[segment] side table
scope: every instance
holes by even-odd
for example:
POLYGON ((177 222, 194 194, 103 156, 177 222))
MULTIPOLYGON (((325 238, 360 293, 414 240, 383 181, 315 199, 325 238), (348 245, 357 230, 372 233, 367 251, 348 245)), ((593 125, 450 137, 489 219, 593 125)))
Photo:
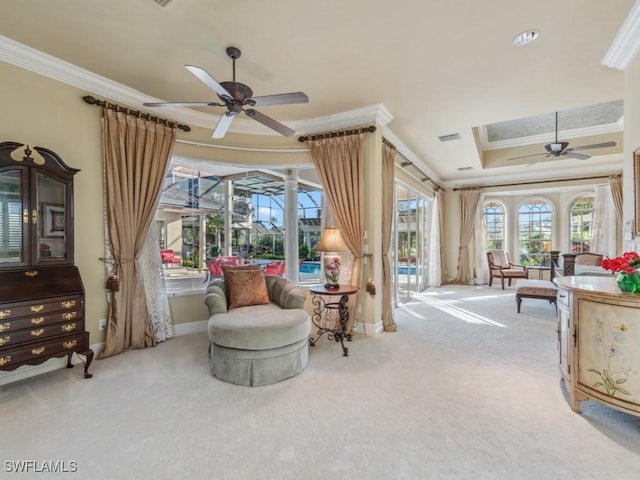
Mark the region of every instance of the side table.
POLYGON ((550 271, 550 266, 537 265, 533 266, 527 266, 527 270, 537 270, 538 274, 538 279, 541 280, 543 275, 544 270, 545 271, 550 271))
POLYGON ((312 303, 314 307, 313 314, 311 318, 312 322, 317 329, 317 334, 315 338, 311 337, 309 341, 310 346, 314 346, 321 336, 326 333, 329 340, 335 340, 335 342, 340 342, 343 350, 343 356, 348 356, 348 349, 344 344, 344 340, 351 341, 351 334, 347 333, 347 329, 349 317, 348 304, 348 298, 359 291, 359 287, 351 285, 341 285, 337 288, 329 288, 322 285, 308 288, 313 296, 312 303), (322 315, 325 310, 337 310, 339 317, 339 327, 329 328, 322 326, 322 315), (338 301, 326 301, 323 296, 340 297, 338 301))

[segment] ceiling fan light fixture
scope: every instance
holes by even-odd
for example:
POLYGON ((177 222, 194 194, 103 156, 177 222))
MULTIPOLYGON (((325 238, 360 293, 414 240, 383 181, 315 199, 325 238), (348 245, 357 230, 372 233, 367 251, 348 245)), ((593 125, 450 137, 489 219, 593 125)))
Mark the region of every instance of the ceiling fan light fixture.
POLYGON ((532 42, 538 38, 540 34, 539 30, 531 29, 533 30, 528 30, 520 33, 516 35, 513 39, 513 45, 518 46, 526 45, 532 42))
POLYGON ((558 154, 560 153, 568 147, 569 143, 567 142, 557 142, 555 143, 551 143, 545 146, 545 148, 549 153, 554 154, 558 154))

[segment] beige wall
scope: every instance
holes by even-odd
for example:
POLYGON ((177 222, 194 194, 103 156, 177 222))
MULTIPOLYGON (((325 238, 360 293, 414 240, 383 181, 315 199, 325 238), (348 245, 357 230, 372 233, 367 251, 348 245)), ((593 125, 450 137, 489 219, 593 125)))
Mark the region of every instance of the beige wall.
MULTIPOLYGON (((633 224, 634 214, 634 183, 633 160, 633 151, 640 149, 640 90, 638 86, 640 79, 640 56, 637 55, 625 71, 624 84, 624 127, 625 131, 624 140, 623 198, 623 221, 633 224)), ((640 250, 640 237, 635 240, 623 239, 623 250, 640 250)), ((640 196, 640 186, 636 185, 637 190, 640 196)))
POLYGON ((0 77, 2 81, 0 92, 0 103, 2 107, 0 118, 1 141, 15 141, 33 146, 41 146, 52 150, 60 156, 68 166, 82 170, 75 176, 74 184, 75 200, 74 204, 75 262, 81 273, 86 293, 86 308, 87 328, 91 333, 91 343, 101 341, 102 332, 98 332, 97 321, 106 317, 106 299, 104 287, 104 265, 98 258, 104 256, 104 243, 102 187, 100 110, 83 102, 81 96, 87 93, 4 63, 0 63, 0 77))

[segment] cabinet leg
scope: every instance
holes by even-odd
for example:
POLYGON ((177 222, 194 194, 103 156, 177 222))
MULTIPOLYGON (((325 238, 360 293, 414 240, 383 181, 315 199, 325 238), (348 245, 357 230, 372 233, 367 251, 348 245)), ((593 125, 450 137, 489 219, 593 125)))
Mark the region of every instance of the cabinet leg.
POLYGON ((66 368, 73 368, 73 365, 71 361, 73 353, 73 351, 67 355, 67 363, 66 368))
POLYGON ((93 374, 89 373, 88 370, 91 363, 93 359, 94 353, 91 349, 87 349, 86 351, 80 352, 76 352, 80 355, 82 355, 86 357, 85 361, 83 362, 84 364, 84 377, 87 378, 92 378, 93 374))

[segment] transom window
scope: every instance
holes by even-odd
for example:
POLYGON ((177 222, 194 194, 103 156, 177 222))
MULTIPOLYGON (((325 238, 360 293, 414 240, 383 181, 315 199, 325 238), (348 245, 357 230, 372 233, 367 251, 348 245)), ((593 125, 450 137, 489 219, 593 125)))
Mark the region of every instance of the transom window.
POLYGON ((527 265, 537 265, 548 264, 552 241, 552 223, 553 212, 552 205, 544 200, 533 199, 523 202, 519 208, 518 215, 519 231, 520 263, 527 265))
POLYGON ((591 195, 585 195, 575 200, 570 208, 570 252, 576 254, 590 252, 594 203, 594 197, 591 195))
POLYGON ((504 249, 505 238, 504 237, 505 228, 504 219, 504 208, 499 202, 492 200, 484 202, 484 220, 486 228, 485 248, 488 250, 495 249, 504 249))

